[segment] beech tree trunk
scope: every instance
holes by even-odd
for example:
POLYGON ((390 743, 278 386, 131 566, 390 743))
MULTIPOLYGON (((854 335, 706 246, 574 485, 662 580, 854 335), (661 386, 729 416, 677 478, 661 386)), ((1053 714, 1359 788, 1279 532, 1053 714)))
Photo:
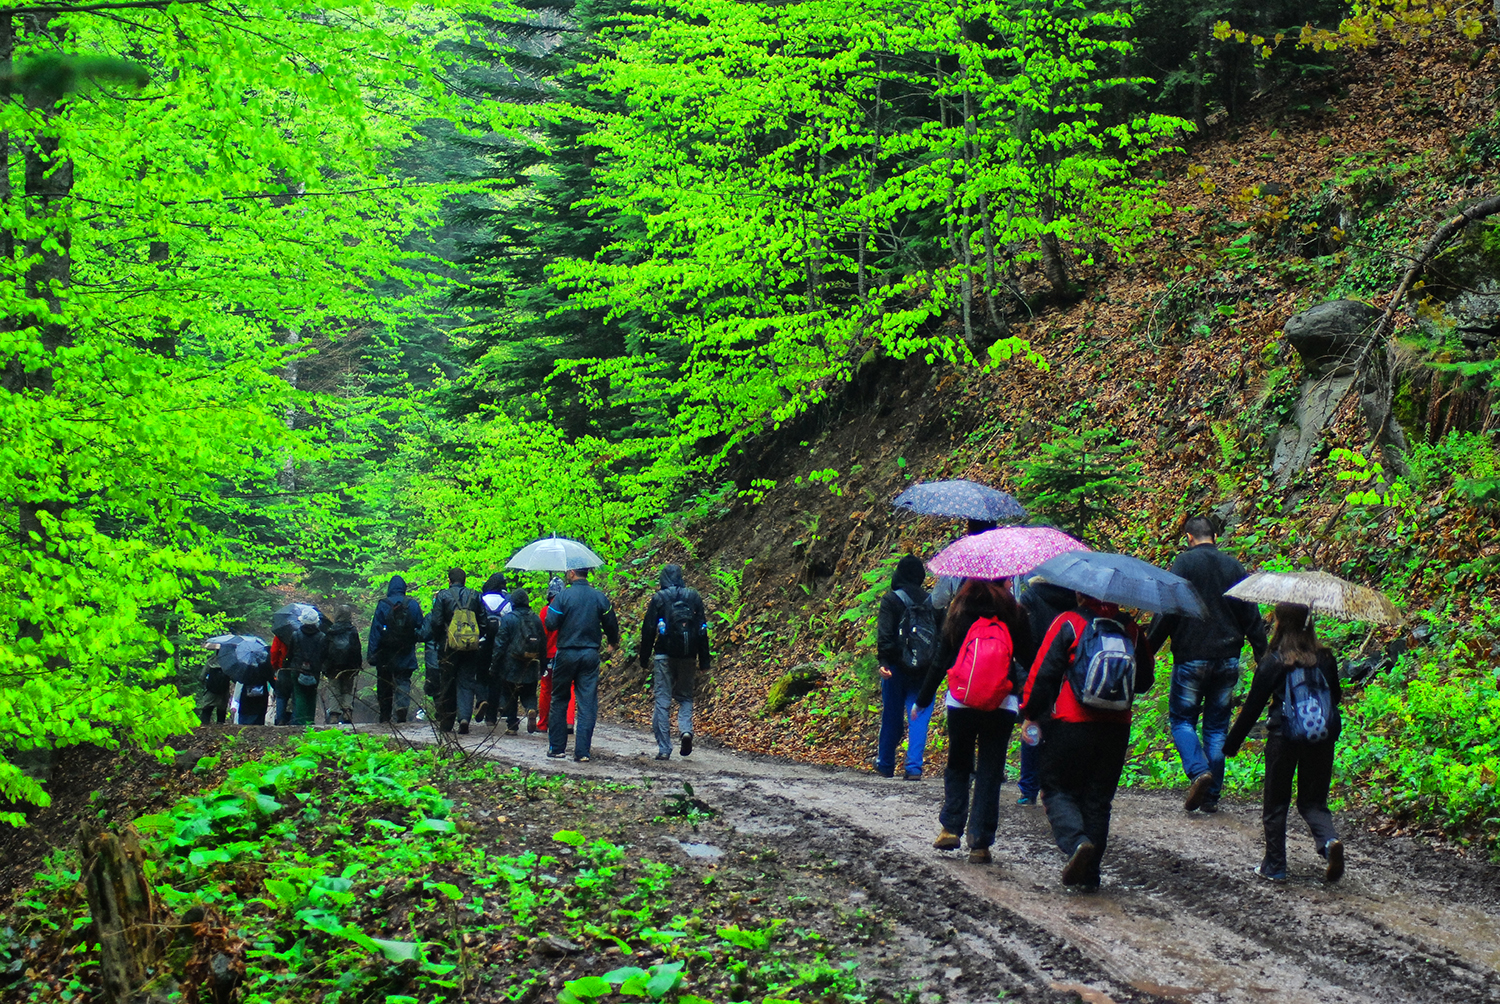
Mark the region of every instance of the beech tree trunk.
POLYGON ((99 831, 88 821, 80 828, 80 844, 84 861, 82 878, 93 924, 93 935, 100 945, 100 973, 105 1000, 118 1004, 135 1001, 159 955, 156 913, 152 890, 143 873, 144 856, 135 827, 127 825, 121 835, 99 831))

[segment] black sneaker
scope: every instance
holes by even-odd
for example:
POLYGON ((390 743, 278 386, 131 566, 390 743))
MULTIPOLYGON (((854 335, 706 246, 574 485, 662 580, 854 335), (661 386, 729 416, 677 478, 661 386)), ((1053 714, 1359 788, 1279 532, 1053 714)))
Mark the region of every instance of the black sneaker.
POLYGON ((1206 801, 1198 808, 1201 813, 1213 814, 1219 812, 1219 805, 1218 801, 1206 801))
POLYGON ((583 764, 591 762, 591 757, 586 755, 584 756, 580 756, 575 758, 575 762, 583 764))
POLYGON ((566 751, 553 751, 549 750, 546 755, 549 758, 558 759, 566 757, 567 755, 566 751))
POLYGON ((408 713, 408 709, 398 709, 396 713, 396 724, 405 724, 407 721, 408 713))
POLYGON ((670 752, 660 752, 655 755, 655 759, 659 761, 666 761, 670 759, 670 752))
POLYGON ((1195 777, 1187 792, 1184 801, 1184 810, 1193 811, 1199 809, 1207 799, 1208 793, 1215 776, 1210 772, 1205 772, 1195 777))
POLYGON ((1345 872, 1344 849, 1342 843, 1337 839, 1333 839, 1325 845, 1324 851, 1327 861, 1324 882, 1331 883, 1339 881, 1345 872))
POLYGON ((461 721, 458 725, 458 733, 461 735, 468 735, 470 732, 470 723, 467 721, 461 721))
POLYGON ((923 776, 922 772, 918 771, 915 772, 911 771, 906 771, 904 774, 904 780, 921 780, 923 776))
POLYGON ((1084 884, 1089 878, 1090 867, 1094 859, 1096 848, 1092 841, 1085 838, 1080 841, 1072 855, 1062 871, 1061 880, 1064 885, 1072 886, 1084 884))
POLYGON ((693 747, 693 735, 690 731, 681 734, 680 751, 680 755, 685 757, 691 754, 693 747))
POLYGON ((1278 869, 1264 861, 1255 867, 1254 873, 1261 878, 1273 882, 1283 882, 1287 881, 1287 873, 1284 866, 1278 869))

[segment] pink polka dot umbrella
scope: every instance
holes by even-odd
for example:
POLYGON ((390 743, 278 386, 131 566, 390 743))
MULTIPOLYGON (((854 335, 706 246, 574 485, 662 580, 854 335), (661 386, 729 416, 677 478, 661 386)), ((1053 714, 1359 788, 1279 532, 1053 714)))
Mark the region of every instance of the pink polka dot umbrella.
POLYGON ((932 558, 928 565, 934 574, 967 578, 999 579, 1026 574, 1043 562, 1062 553, 1090 550, 1085 545, 1065 533, 1050 527, 1003 527, 959 539, 932 558))

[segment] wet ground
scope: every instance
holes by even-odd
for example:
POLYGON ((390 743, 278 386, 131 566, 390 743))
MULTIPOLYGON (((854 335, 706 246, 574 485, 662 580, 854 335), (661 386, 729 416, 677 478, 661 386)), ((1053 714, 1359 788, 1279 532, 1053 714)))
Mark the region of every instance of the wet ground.
MULTIPOLYGON (((658 762, 650 735, 616 725, 596 731, 593 764, 547 759, 542 735, 506 737, 482 728, 461 740, 470 753, 537 770, 633 781, 651 779, 654 791, 686 782, 740 834, 776 847, 820 848, 861 876, 853 897, 888 921, 896 935, 863 965, 866 976, 921 989, 925 1001, 991 1001, 1005 994, 1029 1000, 1081 998, 1094 1004, 1146 1000, 1191 1001, 1198 1004, 1500 1001, 1500 869, 1379 835, 1343 822, 1350 870, 1342 882, 1328 887, 1301 820, 1293 820, 1289 842, 1291 881, 1273 886, 1252 875, 1262 849, 1258 805, 1225 803, 1218 815, 1184 814, 1172 795, 1125 793, 1117 800, 1103 889, 1093 894, 1068 891, 1057 881, 1062 859, 1051 843, 1043 810, 1017 806, 1007 785, 993 865, 969 865, 965 853, 933 851, 941 778, 910 782, 747 755, 702 744, 690 758, 658 762)), ((403 732, 415 741, 432 741, 430 727, 408 725, 403 732)), ((716 846, 684 846, 688 857, 713 856, 716 846)))

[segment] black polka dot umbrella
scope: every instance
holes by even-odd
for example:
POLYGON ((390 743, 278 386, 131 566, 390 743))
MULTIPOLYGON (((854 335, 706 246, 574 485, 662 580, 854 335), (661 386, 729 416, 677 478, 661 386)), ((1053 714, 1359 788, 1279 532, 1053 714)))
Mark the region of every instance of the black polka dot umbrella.
POLYGON ((893 506, 923 515, 999 523, 1015 523, 1028 519, 1028 513, 1014 497, 1007 493, 969 480, 949 480, 915 485, 907 489, 895 498, 893 506))

